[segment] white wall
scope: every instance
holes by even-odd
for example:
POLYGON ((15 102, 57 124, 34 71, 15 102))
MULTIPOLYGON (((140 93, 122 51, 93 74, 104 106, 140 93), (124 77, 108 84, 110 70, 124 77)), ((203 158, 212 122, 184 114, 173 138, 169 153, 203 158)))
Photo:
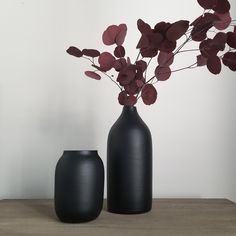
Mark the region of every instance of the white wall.
MULTIPOLYGON (((82 0, 40 0, 0 0, 0 148, 0 198, 52 198, 55 166, 64 149, 98 149, 101 157, 106 163, 106 140, 109 129, 122 111, 117 102, 118 89, 104 77, 101 82, 85 78, 83 71, 89 68, 89 64, 67 55, 65 51, 70 45, 102 49, 101 34, 109 24, 118 24, 124 22, 128 24, 128 33, 125 45, 130 56, 134 59, 136 55, 135 47, 139 36, 136 26, 136 19, 141 18, 152 24, 162 20, 173 21, 184 18, 192 20, 202 12, 196 0, 166 1, 150 0, 146 1, 106 0, 102 1, 82 0)), ((236 191, 235 186, 236 174, 235 170, 236 162, 236 128, 235 124, 236 116, 236 85, 235 74, 226 69, 218 76, 211 75, 205 68, 175 73, 169 81, 157 84, 159 96, 158 102, 150 108, 138 103, 138 111, 152 131, 154 150, 154 197, 192 197, 227 198, 236 201, 236 191)), ((185 66, 194 61, 193 54, 188 54, 182 61, 185 66)), ((236 7, 236 3, 232 1, 234 12, 236 7)))

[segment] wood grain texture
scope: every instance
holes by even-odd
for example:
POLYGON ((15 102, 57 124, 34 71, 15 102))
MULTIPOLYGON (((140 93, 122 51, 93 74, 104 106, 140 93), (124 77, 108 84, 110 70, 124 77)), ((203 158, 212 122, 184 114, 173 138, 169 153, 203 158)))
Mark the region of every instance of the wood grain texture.
POLYGON ((104 209, 100 216, 95 220, 91 222, 80 224, 67 224, 59 222, 54 212, 53 200, 0 200, 0 236, 26 236, 30 235, 35 236, 61 236, 63 235, 70 236, 74 235, 79 236, 116 236, 120 235, 125 236, 143 236, 182 235, 180 236, 191 235, 203 236, 207 235, 222 236, 228 235, 236 236, 236 204, 226 199, 158 199, 153 201, 153 208, 151 212, 145 214, 135 215, 121 215, 109 213, 104 209))

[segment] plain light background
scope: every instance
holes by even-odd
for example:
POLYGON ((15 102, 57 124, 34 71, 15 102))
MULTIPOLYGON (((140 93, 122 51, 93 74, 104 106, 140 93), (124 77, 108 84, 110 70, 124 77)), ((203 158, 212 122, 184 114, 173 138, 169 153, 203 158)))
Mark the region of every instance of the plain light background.
MULTIPOLYGON (((141 18, 152 25, 163 20, 173 22, 180 19, 193 20, 203 12, 196 0, 167 1, 153 0, 142 1, 138 0, 106 0, 102 1, 82 0, 36 0, 0 0, 0 198, 53 198, 55 166, 64 149, 98 149, 100 155, 106 165, 106 140, 110 128, 120 114, 122 107, 117 103, 118 88, 104 76, 100 82, 84 77, 84 71, 91 68, 89 63, 70 56, 64 51, 72 45, 82 48, 95 48, 112 51, 113 47, 106 48, 102 43, 101 36, 106 27, 111 24, 127 23, 128 29, 125 45, 128 55, 134 60, 137 54, 135 48, 140 35, 136 26, 137 19, 141 18)), ((168 81, 156 84, 158 95, 158 102, 151 106, 137 105, 139 113, 152 132, 154 153, 153 160, 153 180, 154 197, 171 197, 228 198, 236 202, 236 156, 236 105, 236 83, 235 74, 225 68, 219 76, 211 75, 205 67, 174 73, 168 81)), ((195 53, 187 53, 177 57, 172 70, 195 62, 195 53)), ((236 4, 232 1, 232 12, 235 16, 236 4)))

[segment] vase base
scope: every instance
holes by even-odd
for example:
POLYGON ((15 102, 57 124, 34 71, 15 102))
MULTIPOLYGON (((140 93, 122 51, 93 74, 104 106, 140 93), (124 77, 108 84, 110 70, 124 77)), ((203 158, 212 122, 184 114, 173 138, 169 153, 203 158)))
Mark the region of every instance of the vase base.
POLYGON ((109 209, 108 207, 107 211, 111 213, 118 214, 130 215, 135 214, 143 214, 147 213, 151 211, 151 208, 139 210, 122 210, 118 209, 120 210, 114 209, 109 209))

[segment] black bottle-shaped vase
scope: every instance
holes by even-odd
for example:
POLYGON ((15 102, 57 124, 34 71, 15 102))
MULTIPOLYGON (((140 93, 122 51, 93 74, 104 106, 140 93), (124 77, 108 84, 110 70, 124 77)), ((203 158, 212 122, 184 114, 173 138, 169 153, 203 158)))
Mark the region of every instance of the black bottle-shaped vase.
POLYGON ((109 212, 124 214, 136 214, 150 211, 152 206, 152 143, 151 134, 147 126, 140 117, 137 112, 136 107, 130 106, 124 106, 122 113, 111 129, 108 136, 107 151, 107 208, 109 212))
POLYGON ((55 174, 55 197, 54 195, 55 210, 58 217, 62 222, 73 223, 86 222, 95 219, 101 212, 103 204, 104 182, 104 168, 103 163, 98 154, 97 151, 87 151, 65 151, 57 164, 55 174))

